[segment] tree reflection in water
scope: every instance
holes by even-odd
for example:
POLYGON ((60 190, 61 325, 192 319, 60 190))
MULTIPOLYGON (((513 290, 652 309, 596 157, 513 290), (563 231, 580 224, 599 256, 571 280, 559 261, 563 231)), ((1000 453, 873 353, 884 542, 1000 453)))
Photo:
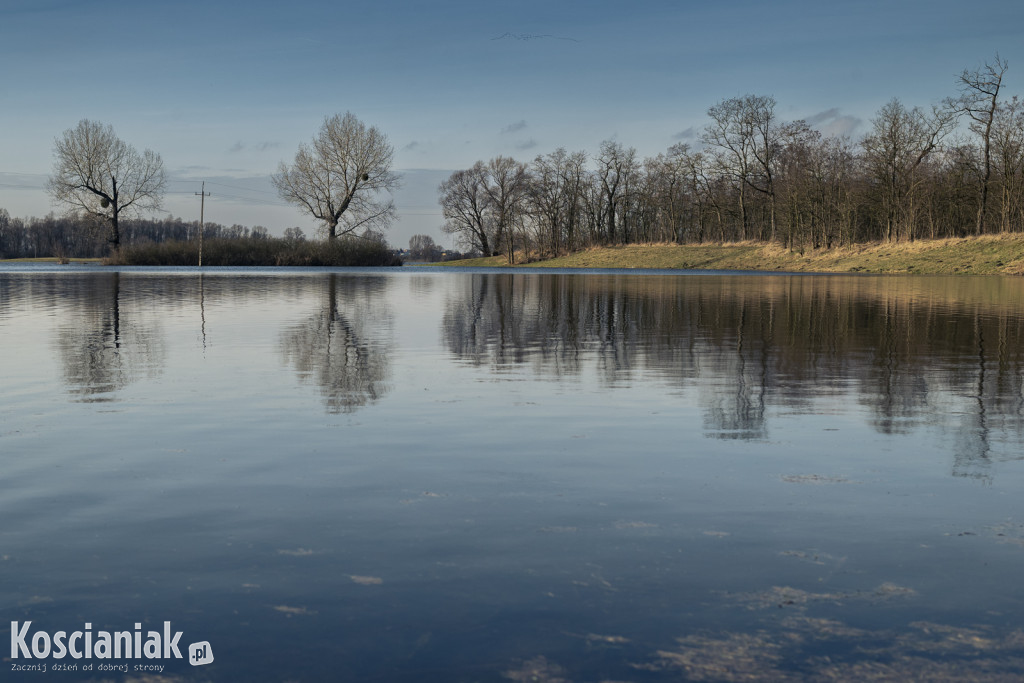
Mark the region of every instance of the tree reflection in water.
POLYGON ((958 441, 954 475, 983 478, 992 454, 993 429, 1004 441, 1024 435, 1024 289, 1019 281, 1006 278, 940 278, 768 276, 698 276, 676 277, 567 274, 533 277, 500 274, 467 276, 446 304, 442 331, 448 350, 461 359, 498 369, 509 364, 529 364, 545 375, 572 376, 592 371, 604 385, 615 386, 646 374, 680 388, 695 387, 704 412, 707 435, 716 438, 767 439, 771 412, 819 411, 821 398, 854 398, 867 410, 872 425, 883 434, 906 433, 923 424, 953 430, 958 441))
POLYGON ((160 373, 165 351, 162 336, 154 324, 146 324, 140 314, 140 299, 129 285, 125 292, 120 273, 114 272, 95 277, 77 278, 76 287, 65 287, 60 302, 66 322, 57 332, 56 343, 63 370, 64 381, 70 393, 83 402, 100 402, 116 400, 115 392, 124 388, 140 376, 153 377, 160 373))
POLYGON ((329 413, 350 413, 381 398, 388 390, 390 367, 385 341, 390 335, 380 335, 391 326, 391 315, 381 295, 384 285, 383 278, 346 277, 331 273, 324 278, 321 304, 317 313, 282 333, 279 346, 286 362, 305 381, 312 382, 319 387, 329 413))

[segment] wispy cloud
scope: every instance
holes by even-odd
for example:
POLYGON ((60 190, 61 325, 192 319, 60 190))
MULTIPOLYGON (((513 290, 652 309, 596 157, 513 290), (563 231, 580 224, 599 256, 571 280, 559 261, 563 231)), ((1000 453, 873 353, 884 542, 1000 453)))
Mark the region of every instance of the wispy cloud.
POLYGON ((0 188, 15 189, 42 189, 46 187, 47 176, 42 174, 35 174, 4 172, 0 172, 0 188))
POLYGON ((531 138, 531 139, 524 141, 520 141, 515 145, 516 149, 523 151, 531 149, 539 145, 535 139, 531 138))
POLYGON ((249 149, 257 152, 263 152, 280 147, 281 143, 269 141, 263 141, 252 144, 248 144, 242 141, 238 141, 228 148, 227 152, 231 154, 239 153, 249 149))
POLYGON ((508 134, 517 132, 527 128, 528 124, 525 120, 520 120, 520 121, 512 123, 502 128, 500 132, 502 134, 508 134))
POLYGON ((805 118, 806 123, 811 127, 818 130, 824 135, 837 137, 847 135, 853 135, 863 122, 859 117, 842 114, 839 108, 834 107, 805 118))
POLYGON ((699 133, 698 128, 691 126, 671 136, 673 140, 693 140, 697 138, 699 133))
POLYGON ((402 151, 414 151, 419 145, 419 141, 414 140, 406 144, 403 148, 402 146, 402 151))

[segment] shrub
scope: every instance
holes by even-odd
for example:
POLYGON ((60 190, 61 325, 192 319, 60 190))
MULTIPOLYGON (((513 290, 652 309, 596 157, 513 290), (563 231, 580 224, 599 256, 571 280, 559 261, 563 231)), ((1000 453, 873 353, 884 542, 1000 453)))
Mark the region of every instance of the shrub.
MULTIPOLYGON (((340 237, 333 241, 299 241, 276 238, 212 239, 203 241, 203 266, 401 266, 402 262, 385 243, 354 237, 340 237)), ((166 241, 123 246, 104 262, 110 265, 157 266, 194 266, 198 264, 199 246, 197 241, 166 241)))

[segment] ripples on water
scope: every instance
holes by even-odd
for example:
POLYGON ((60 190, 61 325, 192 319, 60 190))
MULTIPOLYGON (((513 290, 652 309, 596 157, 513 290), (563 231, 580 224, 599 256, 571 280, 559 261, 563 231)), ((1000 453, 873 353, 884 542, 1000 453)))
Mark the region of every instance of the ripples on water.
POLYGON ((217 657, 207 668, 170 663, 167 680, 611 680, 994 679, 1024 675, 1019 568, 1024 557, 1021 507, 1024 413, 1024 281, 1002 278, 496 273, 433 271, 112 271, 84 269, 0 271, 0 515, 0 574, 6 616, 41 629, 123 629, 171 620, 188 641, 208 640, 217 657))

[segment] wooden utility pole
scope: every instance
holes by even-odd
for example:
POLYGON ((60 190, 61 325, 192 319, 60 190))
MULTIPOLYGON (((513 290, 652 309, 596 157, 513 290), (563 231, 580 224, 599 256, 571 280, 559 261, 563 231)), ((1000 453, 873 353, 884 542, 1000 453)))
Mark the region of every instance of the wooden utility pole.
POLYGON ((203 252, 204 215, 204 209, 205 197, 211 194, 205 192, 205 180, 202 184, 202 189, 200 193, 193 193, 196 195, 201 197, 201 208, 199 234, 199 255, 198 266, 201 268, 203 264, 203 260, 202 256, 203 252))

